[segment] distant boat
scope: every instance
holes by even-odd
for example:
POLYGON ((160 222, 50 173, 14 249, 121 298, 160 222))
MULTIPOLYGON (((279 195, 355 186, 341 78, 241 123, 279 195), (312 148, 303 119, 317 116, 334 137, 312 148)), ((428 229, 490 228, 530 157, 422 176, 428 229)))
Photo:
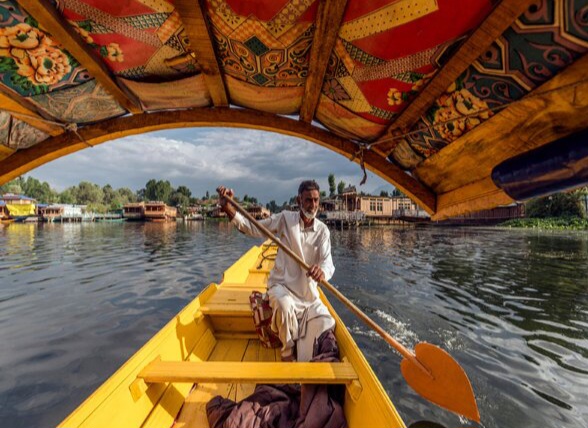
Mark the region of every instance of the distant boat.
POLYGON ((61 220, 64 213, 64 205, 50 205, 39 209, 40 215, 42 220, 46 222, 55 222, 61 220))
POLYGON ((147 221, 159 222, 172 221, 176 221, 177 211, 176 207, 171 207, 160 201, 151 201, 144 204, 144 216, 147 221))
POLYGON ((138 203, 130 203, 123 206, 123 218, 132 221, 144 220, 145 216, 145 202, 140 202, 138 203))
POLYGON ((33 221, 37 221, 36 214, 36 200, 25 195, 5 194, 0 197, 0 201, 4 202, 5 210, 8 214, 8 219, 23 223, 28 217, 36 217, 33 221))

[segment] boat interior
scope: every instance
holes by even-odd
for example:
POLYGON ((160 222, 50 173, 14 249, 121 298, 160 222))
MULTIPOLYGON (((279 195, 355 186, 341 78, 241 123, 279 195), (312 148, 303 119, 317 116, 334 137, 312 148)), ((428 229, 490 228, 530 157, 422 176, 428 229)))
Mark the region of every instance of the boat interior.
POLYGON ((299 363, 281 362, 280 349, 268 349, 261 345, 254 328, 249 299, 252 290, 264 291, 277 248, 268 242, 259 247, 253 247, 225 272, 221 284, 211 284, 205 289, 68 417, 59 426, 63 428, 91 427, 160 428, 204 428, 209 426, 206 414, 206 404, 214 397, 218 395, 238 401, 250 395, 257 384, 309 383, 314 384, 340 384, 345 388, 344 411, 349 427, 404 427, 404 423, 347 329, 326 299, 322 297, 336 320, 336 336, 340 351, 341 362, 329 363, 319 362, 299 363))

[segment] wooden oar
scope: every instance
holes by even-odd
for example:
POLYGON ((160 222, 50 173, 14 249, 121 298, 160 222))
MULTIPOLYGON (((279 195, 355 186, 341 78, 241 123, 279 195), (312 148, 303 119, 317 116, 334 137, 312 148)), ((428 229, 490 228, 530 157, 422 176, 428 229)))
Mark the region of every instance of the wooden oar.
MULTIPOLYGON (((386 342, 400 353, 404 358, 401 363, 401 371, 406 381, 415 391, 428 400, 442 407, 476 422, 480 422, 480 417, 472 387, 466 374, 460 365, 444 350, 434 345, 424 342, 418 343, 415 347, 414 354, 392 337, 382 328, 371 319, 326 280, 319 282, 332 293, 366 324, 380 335, 386 342)), ((307 272, 310 268, 300 257, 284 244, 270 231, 259 222, 229 196, 224 197, 268 238, 275 242, 277 246, 292 258, 307 272)))

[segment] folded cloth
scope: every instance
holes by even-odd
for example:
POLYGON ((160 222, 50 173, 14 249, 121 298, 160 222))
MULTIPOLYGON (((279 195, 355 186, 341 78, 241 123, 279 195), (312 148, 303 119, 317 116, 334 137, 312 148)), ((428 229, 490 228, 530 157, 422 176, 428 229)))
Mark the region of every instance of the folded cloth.
MULTIPOLYGON (((287 385, 258 385, 252 395, 237 403, 221 396, 217 396, 207 403, 206 410, 210 428, 343 428, 347 426, 343 411, 344 385, 303 385, 289 384, 287 385)), ((319 337, 315 344, 312 362, 335 362, 340 361, 338 348, 333 330, 328 330, 319 337)))

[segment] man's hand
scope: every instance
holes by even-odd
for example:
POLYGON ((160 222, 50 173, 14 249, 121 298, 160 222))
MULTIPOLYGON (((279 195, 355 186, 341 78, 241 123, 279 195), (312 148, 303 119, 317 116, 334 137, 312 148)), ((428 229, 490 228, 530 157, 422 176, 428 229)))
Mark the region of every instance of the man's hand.
POLYGON ((226 213, 230 220, 234 218, 236 210, 228 201, 227 197, 234 198, 234 191, 231 189, 220 185, 217 189, 219 196, 219 204, 222 210, 226 213))
POLYGON ((226 198, 226 196, 233 198, 234 194, 234 192, 232 189, 224 187, 225 186, 220 186, 216 189, 220 197, 219 199, 219 203, 223 208, 229 202, 226 198))
POLYGON ((311 278, 317 282, 321 282, 324 278, 324 274, 322 270, 317 264, 310 266, 310 267, 306 275, 311 278))

